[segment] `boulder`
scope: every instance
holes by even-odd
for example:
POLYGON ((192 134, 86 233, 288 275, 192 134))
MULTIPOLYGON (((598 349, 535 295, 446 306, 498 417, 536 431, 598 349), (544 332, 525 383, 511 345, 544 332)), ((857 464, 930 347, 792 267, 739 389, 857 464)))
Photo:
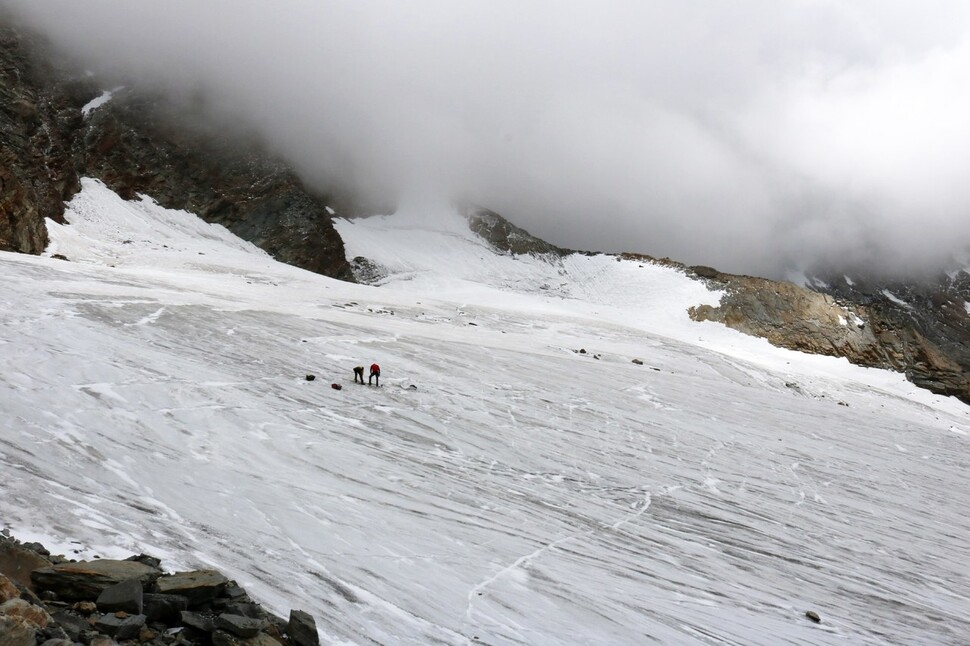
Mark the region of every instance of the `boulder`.
POLYGON ((36 640, 36 628, 30 623, 19 617, 0 615, 0 646, 35 646, 36 640))
POLYGON ((135 615, 142 614, 143 610, 143 591, 141 583, 134 579, 130 579, 104 589, 98 597, 96 603, 98 610, 105 613, 110 613, 120 611, 135 615))
POLYGON ((198 630, 203 632, 210 633, 215 630, 215 622, 213 617, 209 613, 204 613, 185 611, 180 612, 180 623, 184 626, 198 630))
POLYGON ((173 624, 179 621, 181 612, 188 609, 188 599, 180 595, 155 593, 144 593, 143 598, 143 611, 149 622, 158 622, 168 624, 173 624))
POLYGON ((106 614, 96 621, 95 628, 101 632, 113 637, 118 641, 138 638, 142 628, 145 626, 146 620, 145 615, 126 615, 123 613, 118 613, 124 615, 120 617, 113 614, 106 614))
POLYGON ((215 623, 216 627, 242 638, 250 638, 256 636, 266 624, 265 620, 224 613, 217 618, 215 623))
POLYGON ((117 646, 117 642, 111 637, 107 635, 95 634, 90 637, 90 639, 87 646, 117 646))
POLYGON ((31 573, 31 579, 37 590, 52 590, 63 600, 76 600, 96 598, 107 588, 123 581, 135 579, 144 587, 148 585, 161 574, 159 569, 134 561, 102 559, 93 561, 84 561, 73 563, 65 563, 39 569, 31 573))
POLYGON ((226 608, 226 613, 248 617, 261 619, 266 617, 266 614, 259 604, 253 603, 232 603, 226 608))
POLYGON ((218 571, 212 570, 200 570, 194 571, 177 573, 159 578, 156 582, 157 592, 164 594, 177 594, 187 598, 190 607, 199 605, 212 600, 221 595, 228 583, 228 579, 218 571))
POLYGON ((0 615, 11 617, 18 617, 29 623, 37 628, 42 630, 51 622, 51 618, 45 609, 18 598, 9 600, 0 605, 0 615))
POLYGON ((80 641, 80 636, 82 632, 90 629, 90 625, 84 618, 66 610, 60 610, 52 613, 52 619, 58 626, 64 630, 68 638, 75 642, 80 641))
POLYGON ((243 639, 222 630, 217 630, 211 634, 212 646, 280 646, 281 642, 264 633, 259 633, 254 637, 243 639))
POLYGON ((319 635, 316 628, 315 621, 312 616, 305 612, 297 610, 291 610, 287 626, 286 631, 291 643, 297 646, 319 646, 319 635))

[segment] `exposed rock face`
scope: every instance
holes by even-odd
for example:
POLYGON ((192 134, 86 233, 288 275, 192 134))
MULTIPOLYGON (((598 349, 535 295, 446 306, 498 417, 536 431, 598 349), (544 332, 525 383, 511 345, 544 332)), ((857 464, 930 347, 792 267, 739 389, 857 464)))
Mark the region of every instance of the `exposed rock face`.
POLYGON ((886 298, 869 300, 868 304, 856 304, 788 283, 719 273, 708 268, 697 268, 693 273, 726 291, 718 307, 700 306, 688 310, 692 319, 716 321, 748 334, 765 338, 774 345, 804 352, 847 358, 853 364, 903 371, 910 381, 935 393, 955 396, 970 404, 970 371, 957 360, 960 355, 942 347, 922 331, 933 327, 886 298))
POLYGON ((349 212, 354 210, 352 198, 312 194, 287 165, 267 152, 256 139, 222 129, 207 131, 199 127, 201 107, 185 103, 177 105, 163 97, 138 94, 138 89, 119 89, 102 106, 81 113, 104 89, 94 80, 53 55, 43 40, 19 32, 0 14, 0 249, 40 254, 47 244, 44 217, 62 221, 64 202, 80 189, 79 176, 96 177, 128 200, 143 192, 168 208, 188 210, 263 248, 278 260, 333 277, 354 280, 340 238, 333 227, 328 205, 341 202, 349 212))
POLYGON ((43 52, 43 45, 35 39, 20 35, 0 23, 0 250, 39 254, 48 244, 44 218, 62 221, 63 202, 80 188, 71 152, 72 132, 81 122, 80 110, 72 107, 72 101, 81 100, 75 93, 76 87, 67 83, 59 84, 51 65, 27 55, 27 51, 43 52))
POLYGON ((143 586, 148 585, 161 575, 161 570, 135 561, 102 559, 93 561, 58 564, 36 570, 31 574, 31 579, 36 589, 50 590, 63 599, 74 600, 90 598, 95 599, 106 589, 119 583, 132 579, 139 581, 143 586))
POLYGON ((468 220, 470 229, 495 248, 501 251, 518 255, 551 255, 558 258, 573 252, 555 246, 531 235, 527 231, 512 224, 500 215, 485 208, 466 206, 461 208, 461 212, 468 220))

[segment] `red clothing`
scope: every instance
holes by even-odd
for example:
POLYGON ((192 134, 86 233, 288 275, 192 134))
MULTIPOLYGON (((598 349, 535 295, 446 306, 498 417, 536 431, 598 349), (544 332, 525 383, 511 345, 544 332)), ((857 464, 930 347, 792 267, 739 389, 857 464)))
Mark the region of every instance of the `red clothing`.
POLYGON ((373 374, 379 375, 380 373, 380 369, 379 365, 375 363, 370 366, 370 373, 373 374))

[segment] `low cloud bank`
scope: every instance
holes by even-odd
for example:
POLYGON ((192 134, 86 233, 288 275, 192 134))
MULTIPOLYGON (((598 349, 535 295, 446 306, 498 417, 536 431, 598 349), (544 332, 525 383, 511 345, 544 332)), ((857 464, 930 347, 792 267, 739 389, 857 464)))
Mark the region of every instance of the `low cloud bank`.
POLYGON ((737 272, 780 275, 788 268, 826 262, 875 264, 883 269, 929 267, 970 246, 970 184, 963 177, 970 151, 970 6, 958 1, 861 0, 850 4, 810 0, 576 2, 329 2, 224 0, 135 3, 123 0, 0 0, 78 59, 106 76, 123 75, 157 89, 203 93, 214 111, 259 130, 313 184, 347 182, 383 195, 436 194, 474 201, 499 211, 539 236, 566 247, 651 253, 737 272))

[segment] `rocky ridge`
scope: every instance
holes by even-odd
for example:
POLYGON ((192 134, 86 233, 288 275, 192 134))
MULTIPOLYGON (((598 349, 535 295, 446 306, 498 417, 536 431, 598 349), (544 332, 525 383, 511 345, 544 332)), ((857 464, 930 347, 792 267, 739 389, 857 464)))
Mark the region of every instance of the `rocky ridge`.
POLYGON ((160 646, 320 646, 314 619, 304 611, 292 610, 287 621, 266 611, 239 586, 215 570, 164 573, 157 558, 141 554, 122 560, 71 561, 63 556, 52 555, 39 543, 22 543, 6 535, 0 537, 0 646, 110 646, 114 644, 160 646))
POLYGON ((168 208, 189 210, 209 222, 221 224, 240 237, 257 245, 281 261, 336 278, 354 280, 340 238, 331 222, 338 207, 344 215, 360 215, 362 209, 351 197, 310 192, 288 164, 271 154, 261 140, 238 129, 206 128, 205 105, 121 86, 108 93, 94 77, 57 56, 47 41, 16 28, 0 12, 0 250, 39 254, 47 245, 45 218, 62 222, 64 202, 80 189, 79 176, 96 177, 127 200, 142 192, 168 208))
POLYGON ((886 296, 863 299, 846 297, 843 292, 824 293, 789 283, 752 277, 726 274, 705 267, 692 267, 689 271, 725 292, 717 308, 706 305, 690 308, 689 313, 694 320, 719 322, 745 333, 764 338, 774 345, 804 352, 845 358, 854 364, 903 372, 910 381, 937 394, 957 397, 970 405, 970 357, 963 343, 970 342, 970 319, 961 297, 955 296, 948 303, 932 304, 917 308, 894 302, 886 296), (953 305, 954 298, 960 307, 953 305))

